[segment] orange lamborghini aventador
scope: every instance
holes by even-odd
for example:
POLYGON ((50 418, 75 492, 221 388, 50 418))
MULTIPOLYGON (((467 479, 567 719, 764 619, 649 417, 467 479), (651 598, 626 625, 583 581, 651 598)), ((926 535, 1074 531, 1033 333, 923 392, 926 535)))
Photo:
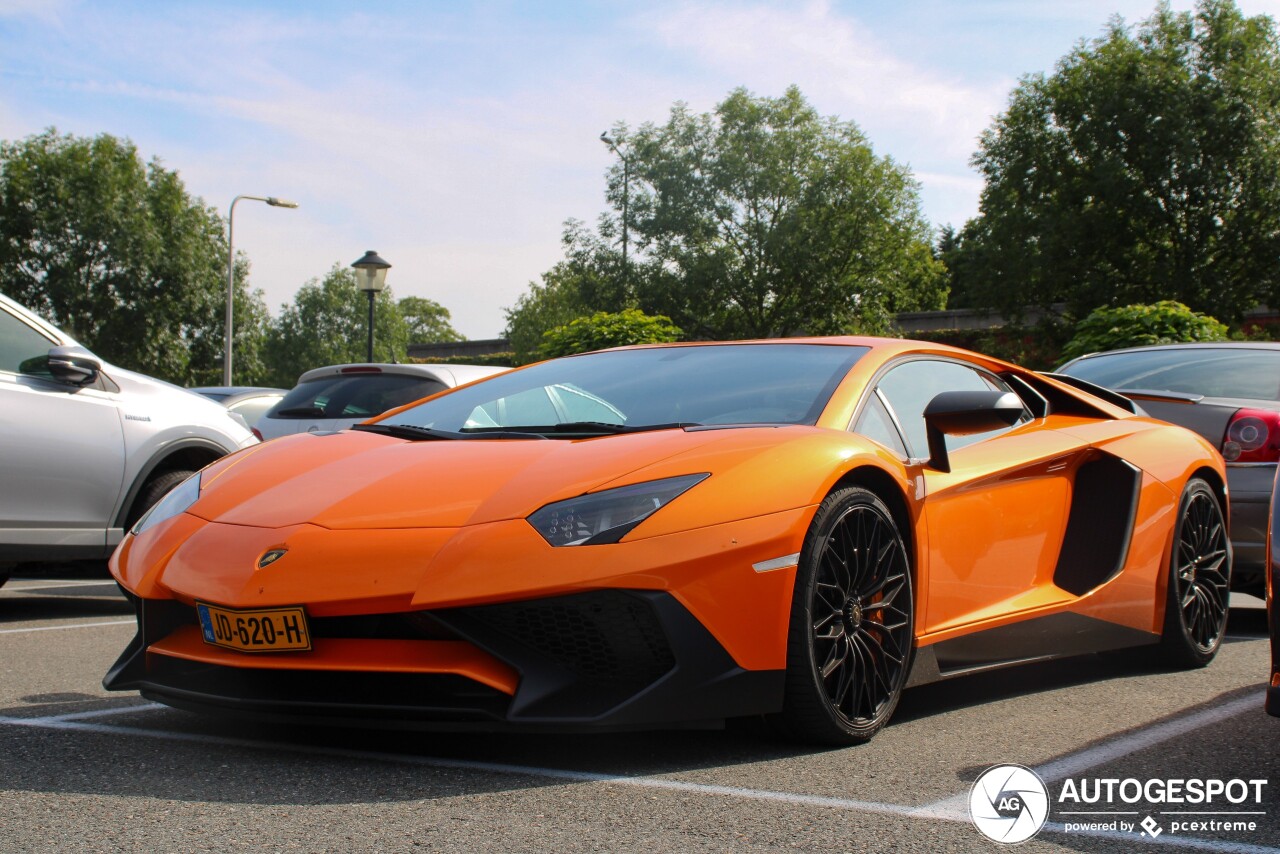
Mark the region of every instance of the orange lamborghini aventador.
POLYGON ((1069 378, 1055 379, 969 352, 922 342, 852 337, 634 347, 553 360, 453 389, 341 432, 291 436, 221 459, 178 487, 136 524, 113 558, 112 571, 137 607, 138 632, 104 682, 185 709, 329 722, 373 721, 394 726, 507 728, 658 727, 764 715, 798 738, 831 744, 865 741, 889 720, 905 687, 1020 662, 1150 643, 1171 664, 1196 667, 1212 660, 1224 636, 1231 560, 1223 462, 1215 449, 1192 432, 1136 414, 1128 401, 1069 378))

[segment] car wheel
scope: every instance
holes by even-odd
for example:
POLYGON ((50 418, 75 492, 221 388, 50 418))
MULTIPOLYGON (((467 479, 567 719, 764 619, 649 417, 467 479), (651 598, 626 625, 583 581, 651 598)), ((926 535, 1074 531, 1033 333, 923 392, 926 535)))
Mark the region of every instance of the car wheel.
POLYGON ((909 562, 904 542, 888 508, 875 494, 863 488, 848 488, 830 494, 818 509, 802 548, 791 608, 784 707, 775 720, 787 735, 806 741, 829 744, 853 744, 868 741, 888 721, 898 703, 906 679, 913 642, 913 597, 909 562))
POLYGON ((1222 509, 1216 494, 1204 480, 1192 478, 1184 490, 1179 507, 1167 588, 1166 609, 1161 645, 1162 657, 1167 665, 1188 668, 1205 666, 1215 657, 1225 633, 1228 614, 1231 564, 1231 552, 1222 509))
POLYGON ((138 520, 156 503, 174 488, 196 472, 190 470, 181 469, 163 472, 155 476, 144 486, 134 503, 127 518, 126 529, 131 529, 138 520))

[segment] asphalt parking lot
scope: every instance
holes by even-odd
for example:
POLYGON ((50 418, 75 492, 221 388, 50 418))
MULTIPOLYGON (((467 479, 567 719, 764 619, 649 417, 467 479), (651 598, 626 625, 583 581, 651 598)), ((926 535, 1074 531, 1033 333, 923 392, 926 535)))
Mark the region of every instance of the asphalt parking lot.
POLYGON ((1260 803, 1116 803, 1106 816, 1066 815, 1101 810, 1106 804, 1053 804, 1046 827, 1018 850, 1124 851, 1143 850, 1280 851, 1280 722, 1263 711, 1263 685, 1269 671, 1265 619, 1257 605, 1233 609, 1229 641, 1209 669, 1191 672, 1154 672, 1131 655, 1081 658, 986 674, 908 691, 892 724, 866 746, 836 750, 801 748, 777 741, 758 728, 575 736, 456 735, 255 726, 188 714, 101 689, 100 679, 134 633, 131 611, 112 583, 92 574, 13 578, 0 596, 0 851, 740 851, 999 851, 969 821, 968 800, 975 779, 993 765, 1016 763, 1035 769, 1056 799, 1068 780, 1264 780, 1260 803), (1078 831, 1073 823, 1142 822, 1151 829, 1078 831), (1254 829, 1211 829, 1225 821, 1254 829))

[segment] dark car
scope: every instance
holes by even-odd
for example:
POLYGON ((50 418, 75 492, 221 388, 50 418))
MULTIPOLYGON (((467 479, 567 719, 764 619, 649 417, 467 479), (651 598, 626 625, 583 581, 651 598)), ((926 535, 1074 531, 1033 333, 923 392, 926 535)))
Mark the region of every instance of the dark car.
POLYGON ((1131 348, 1087 355, 1067 363, 1057 371, 1116 391, 1137 402, 1148 414, 1195 431, 1219 448, 1227 464, 1231 541, 1234 551, 1233 589, 1259 596, 1264 595, 1267 563, 1267 527, 1273 484, 1280 455, 1280 343, 1231 343, 1175 344, 1131 348))
POLYGON ((444 390, 507 371, 505 367, 444 364, 402 364, 358 363, 327 366, 308 371, 301 375, 296 386, 263 415, 254 427, 255 434, 264 441, 290 434, 344 429, 396 407, 436 394, 444 390))

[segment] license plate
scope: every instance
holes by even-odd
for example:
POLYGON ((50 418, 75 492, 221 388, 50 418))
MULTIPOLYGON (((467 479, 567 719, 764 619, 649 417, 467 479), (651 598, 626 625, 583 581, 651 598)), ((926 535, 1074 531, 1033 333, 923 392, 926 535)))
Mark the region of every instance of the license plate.
POLYGON ((304 610, 301 606, 248 610, 234 610, 197 602, 196 607, 205 643, 246 652, 291 651, 312 649, 304 610))

